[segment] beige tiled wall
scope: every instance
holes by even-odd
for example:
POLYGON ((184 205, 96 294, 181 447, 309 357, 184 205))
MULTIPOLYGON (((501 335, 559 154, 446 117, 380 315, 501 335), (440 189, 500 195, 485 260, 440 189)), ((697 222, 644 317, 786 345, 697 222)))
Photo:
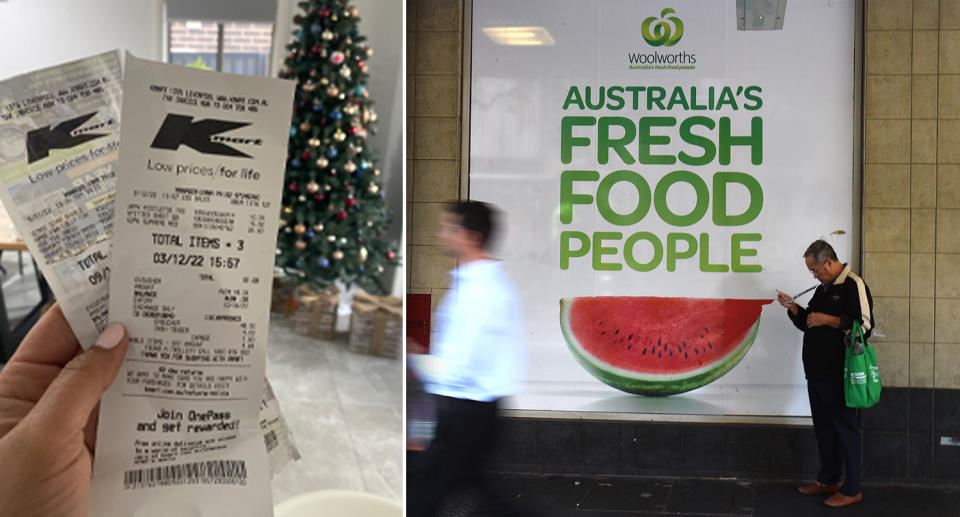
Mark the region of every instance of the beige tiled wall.
MULTIPOLYGON (((960 388, 960 277, 960 0, 866 0, 863 231, 863 275, 873 290, 879 326, 885 336, 874 339, 887 386, 960 388)), ((447 287, 447 272, 454 264, 438 250, 433 234, 440 203, 460 197, 461 125, 461 70, 463 43, 463 0, 408 0, 408 123, 408 290, 412 293, 431 293, 435 304, 447 287)))
POLYGON ((875 296, 878 324, 885 336, 875 339, 885 383, 896 386, 960 388, 960 276, 960 0, 866 0, 865 155, 863 205, 863 273, 875 296))
POLYGON ((448 271, 454 267, 453 261, 442 253, 434 236, 443 204, 460 198, 461 138, 461 82, 463 37, 462 16, 463 0, 407 0, 407 140, 407 191, 408 293, 430 294, 434 308, 448 287, 448 271))

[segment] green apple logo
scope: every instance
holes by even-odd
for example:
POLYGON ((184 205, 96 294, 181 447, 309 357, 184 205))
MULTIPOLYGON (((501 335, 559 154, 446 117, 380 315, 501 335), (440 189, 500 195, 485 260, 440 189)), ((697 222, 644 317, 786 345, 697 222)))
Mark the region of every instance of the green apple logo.
POLYGON ((646 42, 653 46, 673 46, 682 38, 684 28, 682 21, 676 16, 667 17, 668 14, 675 14, 674 10, 670 8, 665 8, 661 13, 661 18, 660 22, 656 17, 650 17, 644 20, 641 27, 641 33, 646 42), (653 30, 651 34, 651 25, 655 23, 653 30))

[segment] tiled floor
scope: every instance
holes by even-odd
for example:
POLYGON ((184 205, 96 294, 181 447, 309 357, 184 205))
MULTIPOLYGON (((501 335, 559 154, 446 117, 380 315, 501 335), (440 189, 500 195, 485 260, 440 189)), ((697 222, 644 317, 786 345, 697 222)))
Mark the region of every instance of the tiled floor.
POLYGON ((504 503, 496 514, 530 517, 621 516, 742 516, 785 517, 846 515, 884 517, 956 515, 960 499, 960 487, 887 486, 880 484, 867 484, 863 486, 864 501, 844 509, 831 509, 822 504, 827 496, 804 496, 796 493, 796 482, 720 479, 699 479, 601 478, 562 476, 491 475, 492 489, 504 503))
POLYGON ((292 322, 276 312, 271 317, 270 342, 268 349, 267 376, 281 405, 302 459, 285 467, 273 481, 274 503, 307 491, 327 489, 349 489, 370 492, 398 501, 402 501, 403 457, 402 430, 403 369, 399 360, 355 354, 348 351, 344 333, 331 342, 296 335, 292 331, 292 322))

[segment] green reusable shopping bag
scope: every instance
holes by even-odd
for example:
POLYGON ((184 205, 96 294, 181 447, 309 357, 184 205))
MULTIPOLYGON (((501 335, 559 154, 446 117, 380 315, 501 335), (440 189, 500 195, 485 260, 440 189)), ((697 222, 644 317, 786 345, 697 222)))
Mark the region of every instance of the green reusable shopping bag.
POLYGON ((881 382, 874 348, 866 344, 860 324, 855 321, 853 325, 852 344, 845 349, 844 386, 846 405, 853 408, 870 408, 878 402, 881 390, 881 382), (857 350, 862 348, 862 353, 856 354, 857 350))

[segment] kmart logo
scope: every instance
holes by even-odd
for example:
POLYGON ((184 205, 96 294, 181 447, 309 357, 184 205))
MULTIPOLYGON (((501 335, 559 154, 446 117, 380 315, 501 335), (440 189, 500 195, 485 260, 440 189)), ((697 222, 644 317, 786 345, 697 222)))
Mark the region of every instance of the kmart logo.
POLYGON ((672 8, 665 8, 661 13, 660 19, 652 16, 645 19, 641 26, 641 35, 648 44, 652 46, 674 46, 681 38, 684 31, 684 27, 680 18, 676 16, 667 16, 676 13, 672 8))

